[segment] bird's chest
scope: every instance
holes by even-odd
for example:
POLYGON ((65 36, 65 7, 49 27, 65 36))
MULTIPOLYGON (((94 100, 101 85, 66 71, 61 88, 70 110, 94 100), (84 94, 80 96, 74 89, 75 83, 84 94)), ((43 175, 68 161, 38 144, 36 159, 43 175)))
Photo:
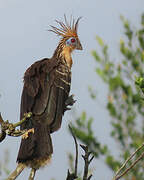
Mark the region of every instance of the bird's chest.
POLYGON ((67 94, 69 94, 71 82, 71 73, 70 69, 66 66, 62 64, 55 69, 55 74, 54 85, 59 88, 63 89, 67 94))

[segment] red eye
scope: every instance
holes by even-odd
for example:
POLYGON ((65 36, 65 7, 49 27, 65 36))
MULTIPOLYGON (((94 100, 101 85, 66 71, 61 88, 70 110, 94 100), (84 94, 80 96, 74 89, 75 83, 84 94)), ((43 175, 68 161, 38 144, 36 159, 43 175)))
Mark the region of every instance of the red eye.
POLYGON ((76 41, 73 37, 71 40, 72 44, 73 43, 76 41))

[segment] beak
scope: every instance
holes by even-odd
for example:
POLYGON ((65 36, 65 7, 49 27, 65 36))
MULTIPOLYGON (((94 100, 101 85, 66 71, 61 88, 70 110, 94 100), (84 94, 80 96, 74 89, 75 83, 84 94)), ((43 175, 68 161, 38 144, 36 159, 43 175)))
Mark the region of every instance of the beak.
POLYGON ((77 50, 83 50, 82 46, 79 40, 76 47, 77 50))

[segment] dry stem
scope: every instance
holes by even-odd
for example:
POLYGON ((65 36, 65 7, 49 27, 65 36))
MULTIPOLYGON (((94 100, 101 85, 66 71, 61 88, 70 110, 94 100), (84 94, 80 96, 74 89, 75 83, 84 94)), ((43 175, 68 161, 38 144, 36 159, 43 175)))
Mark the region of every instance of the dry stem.
POLYGON ((92 153, 88 151, 88 146, 80 145, 83 150, 84 150, 85 154, 86 155, 82 155, 83 158, 85 163, 84 169, 83 180, 90 180, 92 176, 91 174, 88 178, 88 172, 89 166, 94 157, 93 155, 90 159, 89 161, 89 157, 91 154, 92 153))
POLYGON ((16 176, 19 176, 22 171, 23 171, 26 166, 24 164, 20 163, 19 163, 16 168, 10 175, 6 180, 14 180, 18 177, 16 176))
POLYGON ((75 164, 75 169, 74 173, 70 173, 68 169, 68 171, 66 180, 73 180, 77 178, 77 173, 78 159, 78 146, 76 138, 74 135, 73 131, 70 125, 69 124, 69 128, 74 139, 76 151, 76 155, 75 164))
POLYGON ((116 173, 115 178, 114 176, 113 180, 117 180, 124 176, 127 172, 133 168, 144 156, 144 153, 143 153, 132 163, 130 167, 129 167, 120 175, 119 175, 122 170, 127 164, 135 155, 138 151, 140 151, 144 146, 144 142, 140 147, 136 149, 137 150, 133 153, 132 154, 123 164, 120 168, 116 173))
POLYGON ((32 168, 30 174, 30 175, 28 180, 34 180, 35 175, 36 171, 36 169, 32 168))

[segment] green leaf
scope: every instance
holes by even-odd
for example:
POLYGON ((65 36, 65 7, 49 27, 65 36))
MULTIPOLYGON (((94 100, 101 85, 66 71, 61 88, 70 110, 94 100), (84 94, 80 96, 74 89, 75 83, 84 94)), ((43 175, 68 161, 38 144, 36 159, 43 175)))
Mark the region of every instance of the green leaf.
POLYGON ((101 62, 101 59, 97 52, 93 50, 91 53, 93 57, 94 57, 96 61, 101 62))
POLYGON ((141 17, 141 23, 144 27, 144 12, 141 17))
POLYGON ((107 108, 109 111, 112 117, 116 117, 117 115, 117 113, 114 105, 110 102, 108 102, 107 107, 107 108))
POLYGON ((96 39, 99 45, 102 47, 104 46, 104 42, 103 42, 102 38, 101 38, 98 36, 96 36, 96 39))
POLYGON ((117 77, 111 78, 109 80, 109 85, 110 91, 114 91, 115 90, 123 85, 123 81, 119 75, 115 76, 117 77))
POLYGON ((104 71, 99 68, 96 68, 96 71, 99 76, 105 81, 107 81, 106 75, 104 71))
POLYGON ((101 152, 102 154, 106 154, 108 152, 108 148, 105 144, 103 148, 101 148, 101 152))

